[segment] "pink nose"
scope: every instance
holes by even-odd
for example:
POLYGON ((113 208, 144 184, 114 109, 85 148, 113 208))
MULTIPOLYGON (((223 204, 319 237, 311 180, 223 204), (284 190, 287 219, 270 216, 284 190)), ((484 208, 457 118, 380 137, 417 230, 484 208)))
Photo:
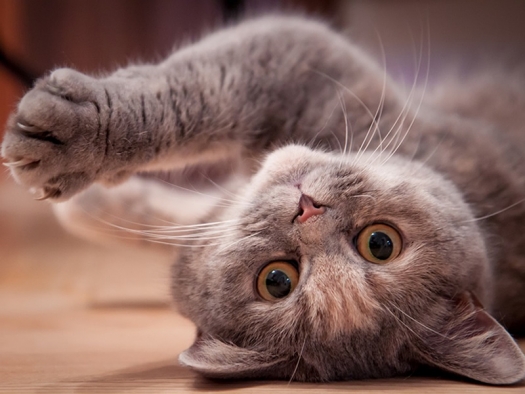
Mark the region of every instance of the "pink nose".
POLYGON ((325 211, 325 207, 320 206, 314 202, 312 198, 304 194, 302 194, 299 201, 299 213, 297 219, 300 223, 303 223, 311 217, 314 216, 323 214, 325 211))

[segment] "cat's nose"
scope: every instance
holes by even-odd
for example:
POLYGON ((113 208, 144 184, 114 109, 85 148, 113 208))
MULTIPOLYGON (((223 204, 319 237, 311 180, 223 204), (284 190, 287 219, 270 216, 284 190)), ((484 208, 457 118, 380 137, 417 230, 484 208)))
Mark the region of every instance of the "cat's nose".
POLYGON ((311 217, 314 216, 323 214, 325 211, 325 207, 319 205, 315 203, 313 199, 309 195, 302 194, 299 201, 299 212, 297 217, 298 223, 303 223, 311 217))

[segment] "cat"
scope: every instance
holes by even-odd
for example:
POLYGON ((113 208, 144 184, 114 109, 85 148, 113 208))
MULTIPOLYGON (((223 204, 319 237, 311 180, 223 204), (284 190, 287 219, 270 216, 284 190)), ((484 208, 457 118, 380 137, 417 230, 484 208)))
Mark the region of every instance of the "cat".
POLYGON ((464 79, 460 85, 452 82, 419 101, 413 88, 407 94, 386 72, 357 46, 321 22, 293 16, 265 16, 227 27, 176 51, 159 64, 133 65, 96 78, 68 68, 57 69, 38 81, 22 99, 7 124, 1 152, 16 181, 56 204, 58 214, 67 226, 78 229, 93 214, 111 229, 110 216, 122 218, 119 227, 141 239, 175 245, 178 255, 173 267, 172 295, 181 313, 198 326, 194 344, 178 357, 181 363, 208 377, 322 381, 388 377, 411 373, 421 366, 438 368, 488 384, 512 384, 525 378, 525 357, 509 333, 519 335, 525 330, 525 179, 523 110, 525 82, 511 76, 464 79), (219 196, 191 195, 147 175, 205 163, 223 173, 215 188, 219 196), (158 216, 161 222, 147 222, 158 216))

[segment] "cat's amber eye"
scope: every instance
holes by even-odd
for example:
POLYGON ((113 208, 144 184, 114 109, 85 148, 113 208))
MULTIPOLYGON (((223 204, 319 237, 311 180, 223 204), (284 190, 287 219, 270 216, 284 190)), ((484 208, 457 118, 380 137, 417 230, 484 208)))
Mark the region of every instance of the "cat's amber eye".
POLYGON ((367 261, 378 264, 384 264, 389 262, 396 258, 400 254, 402 247, 402 240, 400 234, 392 227, 385 224, 373 224, 362 230, 358 236, 356 244, 358 251, 367 261))
POLYGON ((294 290, 297 285, 299 277, 298 271, 295 265, 290 262, 284 261, 274 261, 265 266, 260 272, 258 276, 256 285, 258 294, 265 300, 274 302, 286 297, 294 290))

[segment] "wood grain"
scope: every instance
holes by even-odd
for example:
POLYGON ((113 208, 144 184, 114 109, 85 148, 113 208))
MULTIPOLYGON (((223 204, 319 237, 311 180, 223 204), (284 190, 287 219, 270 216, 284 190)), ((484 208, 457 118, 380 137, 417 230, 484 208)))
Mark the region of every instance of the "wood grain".
POLYGON ((169 255, 127 248, 110 248, 86 243, 66 234, 55 222, 49 204, 31 200, 29 194, 0 175, 0 393, 187 393, 191 392, 246 393, 289 392, 336 393, 341 392, 364 393, 448 393, 453 392, 476 393, 524 393, 525 385, 502 388, 485 386, 443 375, 430 377, 413 376, 386 380, 339 382, 327 384, 306 384, 282 382, 217 382, 206 380, 176 363, 178 354, 192 344, 194 326, 175 312, 169 304, 169 255))

